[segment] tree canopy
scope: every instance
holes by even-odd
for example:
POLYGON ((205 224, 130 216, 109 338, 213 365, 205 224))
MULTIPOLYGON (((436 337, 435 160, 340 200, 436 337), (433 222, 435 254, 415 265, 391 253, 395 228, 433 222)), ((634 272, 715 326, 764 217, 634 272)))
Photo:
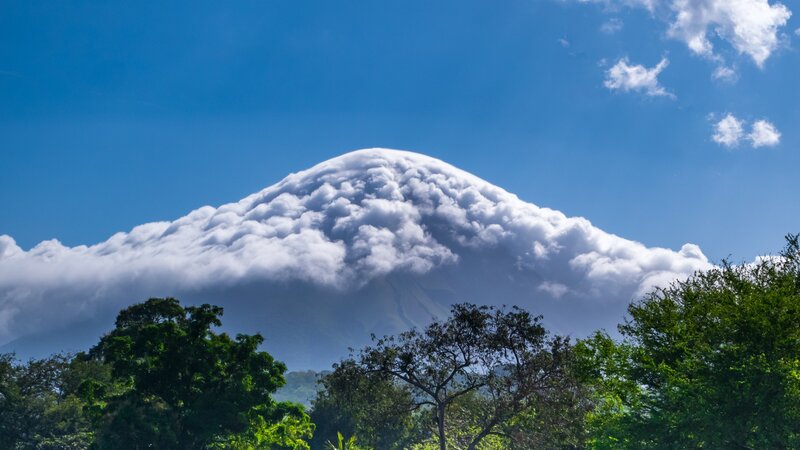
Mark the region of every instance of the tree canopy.
POLYGON ((287 408, 272 401, 270 395, 284 383, 283 374, 286 368, 266 352, 257 350, 263 339, 260 335, 237 335, 234 339, 226 334, 213 331, 212 327, 221 325, 222 307, 207 305, 183 307, 175 298, 155 298, 125 309, 118 314, 115 329, 108 334, 90 351, 90 355, 110 365, 113 378, 129 388, 107 397, 101 419, 103 425, 97 439, 101 447, 116 448, 123 446, 196 449, 205 448, 229 437, 246 432, 253 422, 262 427, 262 420, 272 422, 284 419, 277 412, 285 412, 300 421, 307 421, 300 408, 287 408))
POLYGON ((0 449, 59 449, 76 450, 99 449, 307 449, 314 427, 301 405, 271 400, 271 394, 283 384, 284 365, 258 349, 263 340, 260 335, 237 335, 234 339, 213 329, 221 324, 222 308, 210 305, 184 307, 174 298, 154 298, 121 310, 116 321, 116 327, 88 352, 73 356, 59 355, 19 365, 12 355, 0 355, 0 449))
POLYGON ((735 265, 725 261, 721 266, 654 292, 628 308, 630 318, 619 328, 624 340, 617 342, 601 332, 578 346, 585 359, 585 369, 596 389, 598 408, 589 420, 593 432, 592 445, 598 448, 800 448, 800 247, 797 236, 788 236, 786 248, 778 256, 762 258, 754 263, 735 265))
POLYGON ((114 327, 89 352, 18 362, 12 354, 0 355, 0 448, 18 450, 186 449, 243 450, 272 449, 315 450, 337 448, 436 450, 610 449, 723 449, 800 448, 800 237, 790 235, 781 253, 746 264, 727 263, 656 290, 630 305, 617 337, 602 331, 575 343, 564 337, 550 335, 537 317, 522 309, 453 304, 450 316, 420 329, 380 338, 334 366, 333 371, 322 375, 310 416, 300 404, 274 401, 273 395, 284 383, 285 366, 260 349, 262 336, 219 333, 223 309, 213 305, 183 306, 174 298, 154 298, 120 311, 114 327))
POLYGON ((436 424, 435 434, 440 450, 448 448, 448 418, 453 406, 468 399, 472 401, 468 426, 462 426, 458 445, 469 450, 475 449, 488 436, 500 433, 503 425, 522 412, 545 408, 574 388, 569 370, 571 347, 567 339, 558 336, 550 337, 540 322, 541 318, 515 307, 508 310, 465 303, 453 305, 448 320, 433 322, 422 331, 414 329, 399 335, 376 339, 375 345, 363 348, 357 362, 366 372, 383 374, 411 390, 414 404, 430 409, 436 424))

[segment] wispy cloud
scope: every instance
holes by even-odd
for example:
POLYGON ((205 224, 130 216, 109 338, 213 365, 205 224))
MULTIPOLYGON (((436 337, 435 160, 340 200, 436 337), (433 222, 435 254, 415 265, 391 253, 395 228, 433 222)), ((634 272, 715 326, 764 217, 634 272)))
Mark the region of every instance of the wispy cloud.
POLYGON ((712 74, 712 79, 723 82, 728 83, 735 83, 738 79, 738 73, 733 68, 725 66, 718 66, 712 74))
POLYGON ((669 61, 665 58, 660 61, 657 65, 651 68, 636 64, 631 64, 627 58, 621 58, 616 64, 606 71, 606 77, 604 84, 608 89, 626 92, 634 91, 643 93, 649 96, 662 96, 674 98, 674 95, 669 92, 659 83, 658 78, 659 74, 669 65, 669 61))
POLYGON ((604 33, 609 34, 613 34, 619 31, 623 28, 624 24, 622 20, 618 18, 611 18, 603 23, 599 29, 604 33))
POLYGON ((643 7, 651 11, 654 11, 660 0, 576 0, 580 3, 586 3, 599 4, 605 7, 613 10, 619 8, 620 6, 635 7, 643 7))

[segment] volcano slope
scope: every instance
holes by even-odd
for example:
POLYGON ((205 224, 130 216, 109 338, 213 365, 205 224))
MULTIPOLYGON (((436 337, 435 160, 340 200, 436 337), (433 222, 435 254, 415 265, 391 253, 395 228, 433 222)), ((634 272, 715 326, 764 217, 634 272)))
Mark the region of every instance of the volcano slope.
POLYGON ((55 240, 45 241, 24 252, 9 235, 0 235, 0 345, 24 357, 86 348, 112 327, 114 314, 122 307, 151 297, 174 296, 190 304, 207 302, 225 306, 224 328, 237 332, 261 332, 266 338, 265 348, 294 369, 321 369, 369 340, 370 334, 390 334, 426 324, 432 317, 445 315, 453 302, 518 305, 545 317, 544 324, 554 331, 579 337, 599 328, 611 329, 622 319, 627 303, 652 288, 711 266, 697 245, 686 244, 678 251, 649 247, 602 231, 586 220, 522 201, 517 196, 442 161, 416 153, 383 149, 368 149, 349 153, 288 176, 278 183, 232 204, 202 207, 175 221, 143 224, 92 246, 67 247, 55 240))

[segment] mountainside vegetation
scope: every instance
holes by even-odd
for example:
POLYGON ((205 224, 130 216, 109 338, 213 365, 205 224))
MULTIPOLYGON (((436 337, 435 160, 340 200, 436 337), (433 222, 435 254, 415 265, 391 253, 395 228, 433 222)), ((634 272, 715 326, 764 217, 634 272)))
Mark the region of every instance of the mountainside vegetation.
POLYGON ((437 450, 564 449, 721 449, 800 448, 800 238, 791 234, 782 253, 737 266, 728 262, 654 291, 630 305, 617 338, 602 330, 581 341, 548 333, 539 317, 518 307, 500 308, 465 303, 452 305, 450 316, 394 336, 374 337, 372 344, 354 352, 325 373, 305 372, 286 373, 286 366, 261 349, 262 336, 218 333, 223 309, 214 305, 184 306, 174 298, 153 298, 120 311, 113 329, 87 352, 19 362, 13 354, 0 355, 0 450, 176 449, 437 450), (290 376, 292 388, 276 394, 290 376))

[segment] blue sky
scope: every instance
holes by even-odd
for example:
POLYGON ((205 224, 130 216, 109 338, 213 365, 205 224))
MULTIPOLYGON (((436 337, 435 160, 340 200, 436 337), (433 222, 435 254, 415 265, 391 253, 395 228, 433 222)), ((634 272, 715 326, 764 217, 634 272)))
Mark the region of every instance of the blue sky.
MULTIPOLYGON (((1 3, 0 23, 0 234, 12 235, 25 250, 43 239, 57 238, 66 245, 92 244, 143 222, 174 219, 201 205, 231 202, 323 160, 354 149, 379 146, 412 150, 435 156, 482 177, 534 203, 585 217, 604 230, 651 245, 678 248, 685 242, 697 243, 713 261, 731 254, 737 261, 780 248, 784 233, 800 231, 800 156, 798 92, 800 21, 795 14, 776 29, 776 43, 761 67, 728 36, 712 37, 714 53, 701 55, 671 30, 674 10, 668 1, 651 11, 631 0, 436 1, 348 1, 178 2, 1 3), (620 62, 651 70, 664 60, 669 62, 656 77, 661 96, 628 80, 629 90, 608 88, 611 69, 620 62), (715 125, 731 113, 744 130, 732 149, 714 141, 715 125), (765 120, 781 133, 779 142, 755 148, 745 137, 758 120, 765 120), (716 80, 711 76, 719 66, 733 69, 736 80, 716 80), (606 23, 622 25, 610 33, 606 23)), ((786 0, 782 4, 797 15, 798 3, 786 0)), ((748 0, 775 8, 776 1, 748 0)))

